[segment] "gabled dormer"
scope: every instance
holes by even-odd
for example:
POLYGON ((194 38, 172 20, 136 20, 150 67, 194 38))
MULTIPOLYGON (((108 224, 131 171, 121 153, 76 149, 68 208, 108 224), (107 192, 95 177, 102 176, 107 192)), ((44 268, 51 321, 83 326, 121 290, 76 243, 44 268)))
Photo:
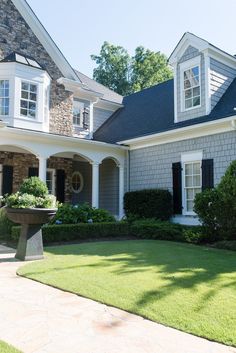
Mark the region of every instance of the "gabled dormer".
POLYGON ((233 56, 221 50, 204 40, 192 34, 187 32, 183 36, 172 53, 169 59, 169 63, 173 66, 174 72, 174 88, 175 110, 175 121, 176 123, 203 116, 208 115, 218 102, 236 76, 236 57, 233 56))

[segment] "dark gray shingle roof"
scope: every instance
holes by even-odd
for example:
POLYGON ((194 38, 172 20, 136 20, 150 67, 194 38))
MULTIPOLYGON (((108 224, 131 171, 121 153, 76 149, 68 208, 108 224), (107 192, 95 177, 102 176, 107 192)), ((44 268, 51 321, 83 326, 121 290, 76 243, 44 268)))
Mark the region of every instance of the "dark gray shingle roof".
POLYGON ((124 97, 120 95, 101 84, 92 79, 80 72, 76 70, 75 70, 77 75, 81 81, 83 83, 91 90, 99 93, 103 94, 103 95, 102 99, 107 101, 115 103, 122 104, 123 98, 124 97))
POLYGON ((94 134, 94 139, 100 141, 115 143, 120 141, 138 137, 151 134, 158 133, 183 127, 197 124, 222 118, 229 116, 235 115, 234 109, 236 106, 236 79, 235 79, 209 115, 193 119, 178 123, 174 123, 174 88, 173 79, 160 84, 125 97, 123 101, 124 107, 115 112, 94 134))

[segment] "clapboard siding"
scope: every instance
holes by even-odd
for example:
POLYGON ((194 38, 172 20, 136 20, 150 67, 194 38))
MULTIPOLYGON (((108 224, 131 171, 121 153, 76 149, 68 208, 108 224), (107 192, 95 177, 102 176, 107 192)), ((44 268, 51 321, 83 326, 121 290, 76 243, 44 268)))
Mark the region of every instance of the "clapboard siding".
POLYGON ((98 108, 94 108, 94 131, 96 131, 113 113, 112 111, 102 109, 98 108))
POLYGON ((213 109, 227 89, 232 82, 233 80, 236 76, 236 70, 212 58, 210 58, 210 83, 211 105, 211 109, 213 109))

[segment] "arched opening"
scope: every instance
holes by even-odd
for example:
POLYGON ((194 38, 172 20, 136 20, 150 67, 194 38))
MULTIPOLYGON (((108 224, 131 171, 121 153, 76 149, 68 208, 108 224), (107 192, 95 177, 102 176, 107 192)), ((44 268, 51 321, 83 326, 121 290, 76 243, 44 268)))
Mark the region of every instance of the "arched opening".
POLYGON ((38 168, 38 160, 34 152, 26 147, 17 145, 0 145, 0 196, 14 192, 18 191, 18 190, 24 179, 28 177, 31 171, 38 168))
POLYGON ((54 181, 54 185, 55 194, 58 200, 63 203, 66 202, 74 204, 92 203, 92 171, 91 162, 89 158, 83 155, 73 152, 69 152, 67 151, 54 154, 47 161, 47 182, 49 185, 49 172, 53 173, 55 182, 54 181))
POLYGON ((119 214, 119 173, 118 162, 110 157, 105 159, 104 159, 100 165, 99 172, 99 207, 107 210, 113 214, 113 215, 118 216, 119 214))

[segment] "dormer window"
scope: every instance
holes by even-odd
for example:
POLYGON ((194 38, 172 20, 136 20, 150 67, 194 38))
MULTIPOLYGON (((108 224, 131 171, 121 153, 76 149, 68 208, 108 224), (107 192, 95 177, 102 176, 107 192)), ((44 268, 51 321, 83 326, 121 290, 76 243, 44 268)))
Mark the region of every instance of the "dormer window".
POLYGON ((9 114, 9 80, 0 80, 0 115, 4 116, 8 116, 9 114))
POLYGON ((200 88, 200 70, 199 66, 195 66, 183 72, 184 88, 184 95, 183 93, 184 99, 184 109, 186 110, 197 107, 201 105, 200 88))

